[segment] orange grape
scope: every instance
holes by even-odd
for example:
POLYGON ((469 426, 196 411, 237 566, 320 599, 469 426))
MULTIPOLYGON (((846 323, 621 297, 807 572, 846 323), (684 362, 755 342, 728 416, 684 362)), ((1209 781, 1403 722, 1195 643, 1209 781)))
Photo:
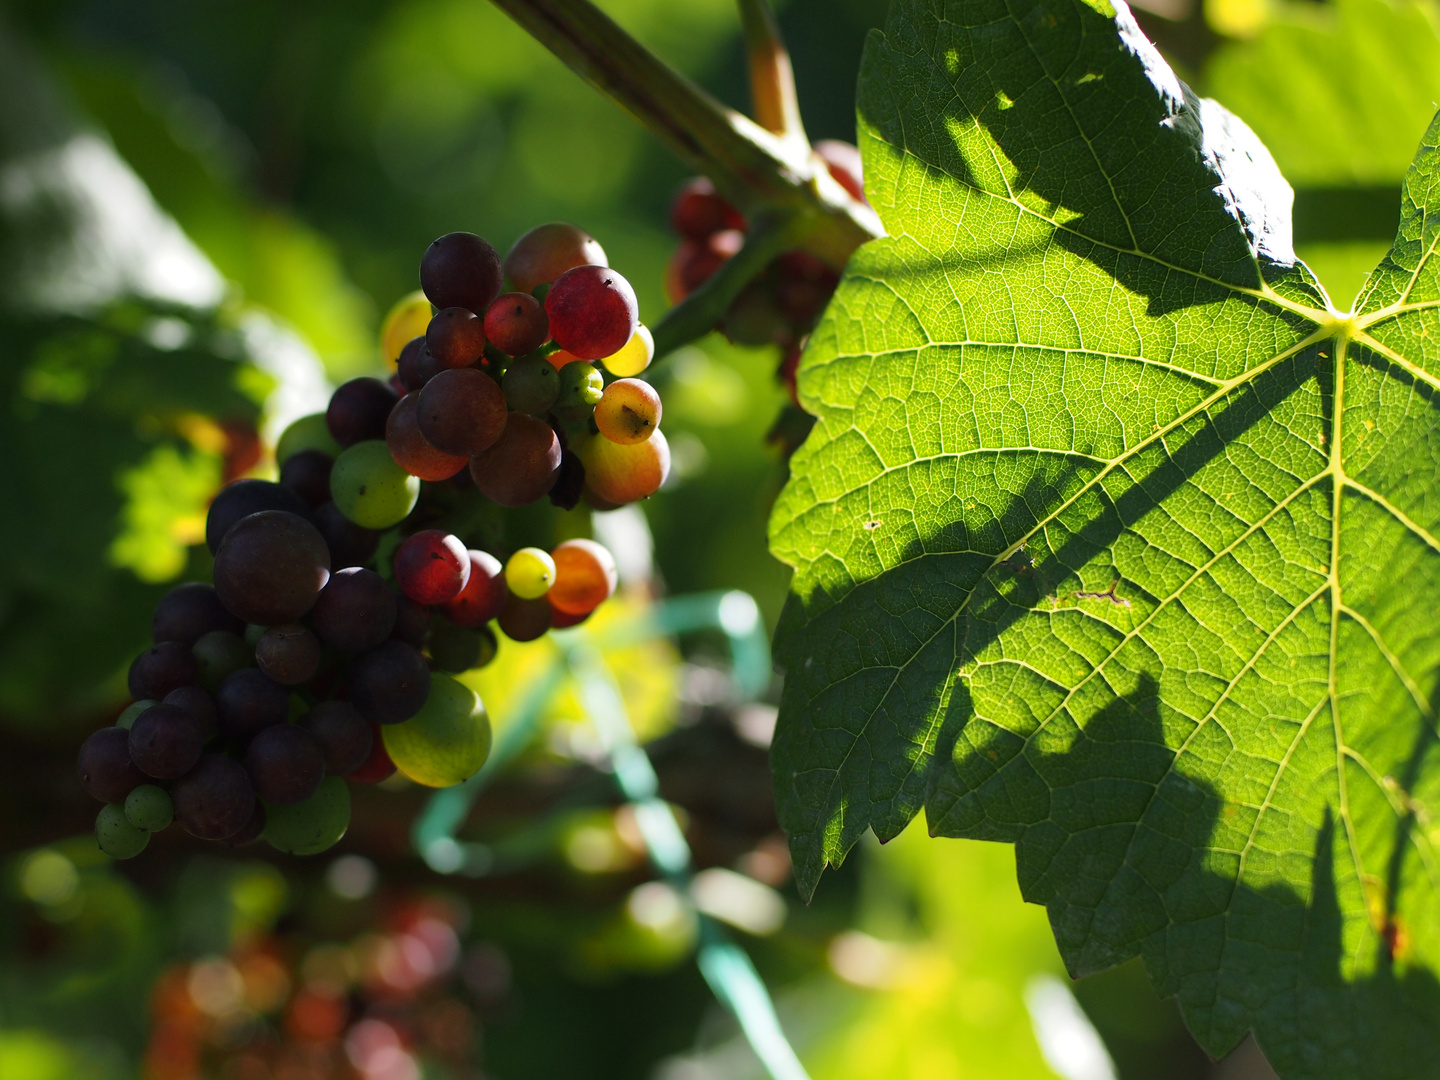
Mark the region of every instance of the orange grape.
POLYGON ((670 454, 667 442, 662 432, 656 429, 647 441, 629 444, 617 443, 601 436, 590 437, 579 449, 579 455, 586 470, 586 483, 600 499, 608 503, 625 504, 647 497, 659 489, 669 472, 670 454))
POLYGON ((617 571, 613 557, 604 546, 590 539, 573 539, 558 545, 551 553, 555 567, 555 576, 548 595, 552 607, 568 615, 584 616, 613 594, 617 581, 617 571))
POLYGON ((638 379, 618 379, 606 387, 594 413, 595 423, 601 435, 615 443, 632 444, 646 441, 658 428, 662 411, 660 396, 651 385, 638 379))

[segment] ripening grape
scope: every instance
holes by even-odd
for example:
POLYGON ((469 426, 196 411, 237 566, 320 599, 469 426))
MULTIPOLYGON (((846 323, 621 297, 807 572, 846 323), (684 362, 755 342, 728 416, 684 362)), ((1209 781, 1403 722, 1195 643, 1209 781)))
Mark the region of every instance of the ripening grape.
POLYGON ((255 656, 258 669, 280 685, 291 686, 306 682, 316 674, 321 660, 321 645, 314 633, 297 623, 268 627, 255 644, 255 656))
POLYGON ((351 806, 348 785, 339 777, 326 777, 308 798, 288 806, 269 806, 263 835, 267 842, 280 851, 298 855, 313 855, 330 848, 344 836, 350 820, 351 806))
POLYGON ((492 554, 472 549, 467 552, 470 570, 466 584, 459 594, 445 604, 443 609, 448 618, 460 627, 471 628, 480 627, 498 615, 508 596, 502 564, 492 554))
POLYGON ((308 449, 314 449, 333 457, 339 453, 341 448, 329 431, 325 412, 305 415, 292 422, 281 435, 276 445, 275 455, 277 463, 282 463, 295 453, 308 449))
POLYGON ((500 258, 494 248, 481 237, 465 232, 453 232, 438 238, 430 244, 422 258, 420 266, 420 280, 423 291, 437 309, 460 307, 473 312, 482 312, 500 292, 503 275, 500 258))
POLYGON ((552 337, 561 348, 584 360, 594 360, 614 354, 629 342, 638 324, 638 305, 633 290, 624 277, 610 268, 599 266, 579 266, 568 270, 555 281, 545 297, 545 309, 552 337))
POLYGON ((542 416, 556 403, 560 387, 559 371, 545 358, 533 358, 515 362, 506 371, 502 380, 502 387, 508 407, 513 411, 542 416))
POLYGON ((171 641, 190 647, 204 634, 213 630, 222 630, 238 633, 243 627, 243 623, 228 611, 220 601, 212 586, 198 582, 189 582, 171 589, 156 605, 152 619, 152 634, 154 642, 171 641))
POLYGON ((340 447, 350 447, 359 442, 383 437, 385 422, 398 397, 394 390, 385 382, 371 377, 359 377, 348 381, 337 388, 331 398, 326 412, 327 426, 340 447))
POLYGON ((540 302, 528 292, 512 292, 500 295, 487 309, 484 316, 484 328, 487 339, 502 352, 510 356, 521 356, 537 349, 549 339, 548 319, 540 302))
POLYGON ((309 509, 330 500, 329 480, 334 458, 317 450, 303 450, 291 455, 280 467, 280 483, 300 497, 309 509))
POLYGON ((389 637, 395 626, 398 611, 396 594, 378 573, 368 569, 353 567, 337 572, 322 591, 312 612, 311 623, 321 642, 331 648, 347 652, 364 652, 379 645, 389 637))
POLYGON ((712 276, 724 262, 735 255, 744 244, 744 232, 728 229, 713 234, 701 241, 682 240, 667 265, 665 277, 665 291, 672 303, 679 303, 712 276))
POLYGON ((288 691, 256 668, 245 668, 231 674, 219 685, 215 698, 221 732, 231 739, 243 743, 267 727, 285 722, 289 715, 290 703, 288 691))
POLYGON ((601 401, 596 406, 594 416, 600 435, 615 443, 630 444, 646 441, 658 427, 662 412, 660 396, 651 385, 643 381, 630 378, 622 378, 615 381, 605 388, 601 401))
POLYGON ((583 408, 587 409, 595 407, 603 396, 604 386, 603 376, 595 366, 587 362, 580 361, 567 364, 559 369, 559 391, 555 405, 557 409, 583 408))
POLYGON ((649 496, 659 488, 669 474, 670 458, 668 444, 662 432, 656 429, 648 440, 631 444, 620 444, 600 436, 591 437, 580 446, 578 452, 586 470, 586 485, 605 501, 623 505, 649 496))
POLYGON ((81 746, 78 756, 77 767, 82 786, 89 795, 105 803, 121 803, 135 787, 147 782, 147 778, 129 758, 129 732, 119 727, 104 727, 92 733, 81 746))
POLYGON ((498 383, 484 372, 471 368, 443 371, 428 382, 419 393, 417 413, 420 431, 432 445, 448 453, 468 455, 482 452, 495 444, 504 431, 507 413, 505 399, 498 383))
POLYGON ((510 639, 519 642, 526 642, 538 639, 550 629, 552 624, 552 607, 544 596, 537 599, 525 599, 511 594, 497 619, 498 626, 510 639))
POLYGON ((549 363, 558 370, 563 370, 568 364, 587 363, 580 358, 562 349, 548 353, 546 358, 549 363))
POLYGON ((433 787, 446 787, 462 782, 479 771, 488 757, 491 745, 491 727, 483 705, 475 691, 447 675, 438 673, 433 679, 431 693, 424 707, 412 718, 403 723, 386 727, 382 732, 387 752, 399 771, 418 783, 433 787))
POLYGON ((279 510, 306 517, 311 509, 297 494, 279 484, 257 479, 244 479, 232 483, 223 488, 212 502, 208 512, 206 528, 206 542, 211 554, 216 554, 225 535, 234 524, 253 513, 270 510, 279 510))
POLYGON ((512 554, 505 567, 505 580, 510 591, 523 599, 533 599, 544 596, 555 580, 556 566, 550 555, 539 548, 527 547, 518 550, 512 554))
POLYGON ((254 788, 243 766, 233 758, 220 754, 205 754, 193 769, 174 783, 171 794, 176 819, 187 832, 201 839, 223 840, 238 833, 250 820, 256 804, 254 788))
POLYGON ((403 348, 397 364, 397 376, 405 389, 411 392, 418 391, 428 381, 445 368, 430 350, 424 337, 417 337, 403 348))
POLYGON ((384 747, 382 728, 378 725, 371 723, 372 743, 369 755, 359 767, 346 775, 346 779, 354 782, 372 784, 385 780, 396 772, 395 767, 384 747))
POLYGON ((449 307, 439 311, 429 323, 425 331, 425 342, 430 352, 439 364, 447 368, 459 368, 469 366, 482 357, 486 342, 486 336, 482 317, 462 307, 449 307))
MULTIPOLYGON (((313 513, 314 522, 321 533, 331 554, 332 571, 354 566, 361 566, 372 558, 378 547, 379 535, 376 531, 362 527, 346 517, 333 500, 319 505, 313 513)), ((332 469, 332 495, 333 491, 333 473, 332 469)))
POLYGON ((219 733, 218 711, 212 696, 198 686, 188 686, 175 689, 162 700, 164 704, 177 706, 185 710, 197 724, 203 742, 208 742, 219 733))
POLYGON ((150 833, 132 824, 126 816, 122 805, 111 804, 102 808, 97 816, 95 829, 98 844, 103 853, 115 859, 128 859, 140 854, 148 844, 150 833))
POLYGON ((128 731, 133 725, 134 721, 147 709, 159 703, 156 699, 140 699, 133 702, 123 710, 116 720, 115 725, 128 731))
POLYGON ((394 626, 389 636, 395 639, 411 645, 418 649, 422 648, 430 631, 431 619, 429 608, 402 595, 397 597, 397 613, 394 626))
POLYGON ((199 684, 212 692, 229 674, 254 665, 253 650, 240 635, 226 631, 212 631, 202 636, 190 649, 197 662, 199 684))
POLYGON ((143 784, 130 792, 123 804, 124 814, 132 825, 148 833, 161 831, 170 825, 174 816, 172 800, 168 791, 158 785, 143 784))
POLYGON ((857 201, 868 204, 863 187, 863 158, 858 148, 852 144, 838 140, 821 140, 813 145, 814 152, 824 161, 831 176, 857 201))
POLYGON ((637 376, 648 367, 654 355, 654 341, 650 330, 642 324, 637 324, 636 330, 628 342, 617 352, 598 361, 612 374, 621 377, 637 376))
POLYGON ((129 756, 136 766, 148 776, 160 779, 173 779, 189 771, 199 759, 204 744, 198 723, 185 710, 175 705, 162 703, 153 707, 136 719, 129 732, 128 745, 129 756))
POLYGON ((504 271, 517 291, 530 293, 539 285, 556 281, 566 270, 585 265, 606 266, 607 258, 600 244, 578 227, 564 223, 548 223, 531 229, 517 240, 504 260, 504 271))
POLYGON ((128 687, 133 699, 150 698, 161 699, 172 690, 195 682, 199 674, 198 664, 190 649, 177 641, 162 641, 141 653, 133 662, 128 673, 128 687))
POLYGON ((245 751, 244 765, 258 796, 268 804, 283 806, 301 802, 313 795, 326 774, 324 754, 318 741, 304 728, 289 724, 279 724, 267 728, 256 734, 245 751))
POLYGON ((383 530, 403 520, 415 506, 420 490, 420 480, 406 472, 392 459, 385 441, 377 439, 358 443, 342 452, 336 460, 331 477, 331 493, 334 504, 347 519, 366 529, 383 530))
POLYGON ((406 344, 415 338, 424 334, 432 315, 431 305, 423 292, 418 290, 403 297, 392 306, 383 323, 380 337, 382 354, 388 364, 395 365, 406 344))
POLYGON ((313 524, 297 515, 281 511, 263 511, 242 519, 227 532, 216 555, 213 574, 217 594, 229 610, 247 622, 270 626, 295 621, 309 611, 330 575, 330 554, 322 536, 313 524))
POLYGON ((418 603, 429 605, 444 603, 458 596, 468 580, 471 565, 466 549, 459 539, 440 530, 430 529, 414 533, 397 547, 394 557, 395 580, 405 595, 418 603))
POLYGON ((420 431, 418 419, 419 394, 410 393, 400 400, 392 411, 386 427, 386 443, 394 462, 407 472, 423 480, 434 482, 447 479, 461 472, 468 463, 468 456, 448 454, 431 445, 420 431))
POLYGON ((470 458, 470 474, 480 492, 501 506, 513 508, 530 504, 545 496, 554 485, 561 464, 561 448, 557 435, 547 422, 523 413, 511 413, 499 440, 487 450, 470 458))
POLYGON ((746 230, 745 218, 734 206, 717 194, 713 183, 707 177, 694 177, 681 186, 671 203, 669 218, 672 229, 680 236, 695 240, 701 240, 721 230, 746 230))
POLYGON ((589 618, 591 611, 583 614, 574 614, 562 611, 554 606, 552 601, 551 606, 551 629, 556 630, 566 629, 581 624, 589 618))
POLYGON ((398 723, 410 718, 422 707, 430 689, 430 672, 422 654, 415 647, 391 638, 379 646, 353 659, 347 669, 346 677, 352 703, 369 720, 382 724, 398 723))
POLYGON ((567 615, 586 616, 614 593, 618 580, 616 567, 612 554, 602 545, 590 539, 573 539, 562 543, 551 552, 555 568, 555 579, 547 595, 553 607, 567 615))
POLYGON ((317 705, 300 722, 320 746, 327 775, 345 775, 361 767, 370 755, 373 743, 372 726, 351 703, 342 701, 327 701, 317 705))

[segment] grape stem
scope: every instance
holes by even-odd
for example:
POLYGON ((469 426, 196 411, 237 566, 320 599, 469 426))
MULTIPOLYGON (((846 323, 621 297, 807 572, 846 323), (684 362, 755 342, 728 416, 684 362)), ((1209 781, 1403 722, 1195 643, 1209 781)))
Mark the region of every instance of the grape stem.
POLYGON ((786 211, 797 222, 794 244, 842 268, 859 245, 885 233, 872 209, 851 197, 830 175, 823 161, 813 153, 801 129, 788 57, 760 0, 747 0, 741 5, 753 62, 758 51, 769 56, 770 75, 755 75, 756 105, 761 118, 781 123, 785 133, 781 136, 725 106, 659 59, 587 0, 491 0, 569 67, 627 110, 690 166, 710 178, 722 194, 753 220, 786 211))
POLYGON ((803 220, 795 213, 772 214, 755 220, 739 251, 720 265, 714 274, 683 300, 667 311, 652 329, 656 361, 713 329, 731 304, 754 278, 763 272, 773 259, 784 251, 800 246, 797 242, 803 228, 803 220))
POLYGON ((772 11, 767 0, 738 0, 748 58, 753 110, 757 122, 767 130, 809 151, 809 142, 804 130, 791 61, 772 11))

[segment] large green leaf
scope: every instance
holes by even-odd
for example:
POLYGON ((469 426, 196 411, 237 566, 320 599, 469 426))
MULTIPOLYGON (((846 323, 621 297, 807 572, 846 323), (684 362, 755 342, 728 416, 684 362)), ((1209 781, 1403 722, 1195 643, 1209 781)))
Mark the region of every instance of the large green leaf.
POLYGON ((1235 117, 1183 87, 1128 16, 1073 0, 896 0, 885 33, 871 36, 860 78, 859 111, 869 193, 890 235, 858 252, 800 367, 801 399, 818 418, 772 518, 772 548, 796 570, 777 645, 788 673, 774 751, 777 797, 804 891, 868 829, 888 840, 923 807, 934 833, 1015 842, 1022 894, 1047 907, 1065 962, 1078 975, 1142 955, 1160 992, 1176 995, 1199 1041, 1218 1057, 1251 1029, 1283 1077, 1440 1075, 1430 1044, 1440 1013, 1434 807, 1440 806, 1434 713, 1440 640, 1432 631, 1440 593, 1440 498, 1435 497, 1440 279, 1428 256, 1436 239, 1440 134, 1433 125, 1407 178, 1400 236, 1351 317, 1338 314, 1290 248, 1290 191, 1259 140, 1235 117))

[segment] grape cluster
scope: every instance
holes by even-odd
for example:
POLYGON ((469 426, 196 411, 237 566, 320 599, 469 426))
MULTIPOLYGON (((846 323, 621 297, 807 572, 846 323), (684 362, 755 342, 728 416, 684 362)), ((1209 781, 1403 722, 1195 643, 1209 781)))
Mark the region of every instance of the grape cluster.
POLYGON ((205 540, 214 557, 213 584, 184 583, 163 596, 153 613, 153 643, 128 671, 132 702, 114 725, 91 734, 79 751, 80 782, 105 805, 95 823, 101 849, 116 858, 132 857, 173 820, 195 837, 242 844, 263 836, 280 850, 304 854, 322 851, 342 836, 349 821, 349 782, 376 783, 396 771, 435 787, 459 782, 478 770, 489 751, 489 726, 476 694, 448 675, 487 665, 499 649, 492 623, 511 640, 528 641, 583 621, 617 588, 611 553, 593 540, 571 539, 550 550, 522 547, 504 562, 440 528, 418 528, 413 517, 424 483, 472 487, 500 507, 519 507, 546 498, 568 510, 581 500, 606 509, 650 496, 670 469, 659 396, 639 375, 652 359, 653 345, 628 282, 608 266, 599 244, 576 227, 551 223, 525 234, 504 260, 478 235, 452 232, 430 244, 419 266, 422 291, 395 306, 382 332, 382 347, 398 366, 392 379, 356 378, 337 388, 325 411, 293 422, 278 441, 279 483, 249 478, 227 485, 210 505, 205 540), (386 530, 395 531, 384 567, 374 565, 386 530))
MULTIPOLYGON (((733 342, 744 345, 779 345, 784 355, 777 376, 786 386, 797 408, 794 374, 805 337, 810 333, 838 283, 839 275, 829 264, 804 250, 783 251, 730 304, 716 327, 733 342)), ((687 181, 676 194, 670 208, 670 225, 681 240, 667 267, 665 286, 670 299, 677 304, 706 282, 743 246, 748 225, 743 215, 720 195, 709 180, 700 176, 687 181)), ((854 198, 864 203, 861 157, 856 146, 827 139, 815 144, 814 151, 825 163, 831 176, 854 198)))

